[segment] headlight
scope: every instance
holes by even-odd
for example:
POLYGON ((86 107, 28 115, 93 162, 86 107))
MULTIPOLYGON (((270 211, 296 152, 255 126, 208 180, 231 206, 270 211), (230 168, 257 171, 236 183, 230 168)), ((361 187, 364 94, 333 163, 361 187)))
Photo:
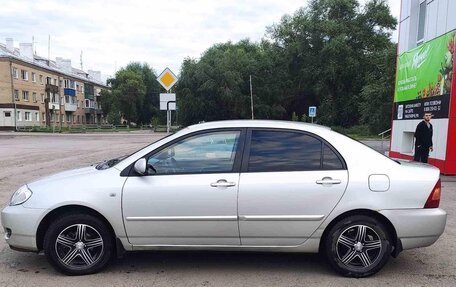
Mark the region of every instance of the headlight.
POLYGON ((32 191, 25 185, 21 187, 12 195, 10 202, 10 205, 13 206, 15 205, 19 205, 25 202, 31 197, 32 193, 32 191))

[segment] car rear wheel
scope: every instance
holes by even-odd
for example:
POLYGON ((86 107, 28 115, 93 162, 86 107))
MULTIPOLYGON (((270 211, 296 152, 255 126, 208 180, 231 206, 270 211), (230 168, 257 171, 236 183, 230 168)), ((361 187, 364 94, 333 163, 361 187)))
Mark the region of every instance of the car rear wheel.
POLYGON ((381 222, 374 218, 363 215, 355 215, 343 219, 333 226, 326 237, 325 242, 325 250, 326 256, 330 264, 336 271, 345 276, 352 277, 366 277, 376 273, 387 263, 392 250, 390 236, 387 229, 381 222))
POLYGON ((65 274, 72 275, 81 275, 95 273, 105 267, 114 253, 114 244, 112 236, 104 222, 94 216, 85 214, 75 214, 73 215, 67 215, 51 223, 45 235, 44 242, 44 251, 49 262, 59 271, 65 274))

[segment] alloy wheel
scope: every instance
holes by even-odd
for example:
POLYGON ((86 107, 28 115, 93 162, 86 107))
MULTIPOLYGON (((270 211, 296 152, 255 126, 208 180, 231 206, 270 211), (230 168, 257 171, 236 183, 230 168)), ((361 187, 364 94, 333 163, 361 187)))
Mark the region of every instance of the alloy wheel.
POLYGON ((375 230, 368 226, 364 225, 354 225, 345 229, 338 238, 336 244, 336 251, 339 260, 345 265, 352 268, 359 269, 368 268, 378 260, 382 253, 382 242, 380 237, 375 230))
POLYGON ((99 232, 94 228, 85 224, 75 224, 70 226, 69 226, 59 233, 55 241, 55 251, 59 261, 63 264, 72 269, 84 269, 92 266, 98 262, 103 255, 104 247, 103 239, 99 232))

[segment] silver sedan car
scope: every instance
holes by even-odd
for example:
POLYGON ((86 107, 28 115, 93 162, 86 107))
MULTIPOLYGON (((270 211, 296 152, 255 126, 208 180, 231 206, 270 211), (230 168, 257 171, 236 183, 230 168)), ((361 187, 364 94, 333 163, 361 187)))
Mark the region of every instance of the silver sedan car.
POLYGON ((393 160, 356 141, 322 126, 295 122, 239 120, 205 123, 189 127, 156 142, 128 156, 107 161, 94 166, 63 172, 26 184, 16 191, 1 215, 6 240, 12 249, 38 252, 43 250, 52 266, 65 274, 78 275, 97 272, 107 265, 111 258, 133 250, 190 250, 198 249, 321 253, 335 270, 345 276, 360 277, 372 275, 381 269, 391 256, 397 256, 402 250, 432 245, 444 231, 447 213, 439 207, 441 188, 438 169, 430 165, 413 162, 393 160))

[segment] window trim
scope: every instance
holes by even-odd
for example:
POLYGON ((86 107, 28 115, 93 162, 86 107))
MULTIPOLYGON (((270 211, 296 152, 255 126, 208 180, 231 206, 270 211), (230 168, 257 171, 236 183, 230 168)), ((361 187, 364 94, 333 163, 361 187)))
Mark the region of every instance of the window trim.
POLYGON ((263 173, 267 172, 271 173, 282 172, 303 172, 324 171, 347 170, 346 162, 342 156, 328 141, 321 137, 316 134, 306 131, 293 129, 277 128, 248 128, 246 136, 244 149, 242 158, 241 173, 263 173), (252 134, 253 131, 263 131, 284 132, 288 132, 297 133, 309 136, 314 138, 320 141, 322 146, 321 150, 320 165, 320 169, 299 170, 287 171, 248 171, 248 165, 249 161, 251 144, 252 134), (342 164, 342 169, 323 169, 323 160, 324 146, 325 144, 334 152, 342 164))
POLYGON ((426 0, 422 0, 419 2, 418 11, 417 31, 416 38, 416 44, 418 45, 420 45, 425 42, 424 41, 426 32, 426 27, 427 9, 427 2, 426 0), (420 24, 422 23, 423 30, 422 32, 423 34, 421 38, 420 37, 420 24), (422 19, 421 15, 421 8, 423 4, 424 6, 424 14, 422 19))
POLYGON ((126 177, 131 177, 154 176, 163 176, 186 175, 209 174, 232 173, 240 173, 242 161, 242 158, 245 146, 246 128, 219 128, 197 131, 184 135, 169 142, 157 148, 143 156, 137 159, 123 170, 119 176, 126 177), (154 154, 159 152, 178 142, 187 138, 203 134, 218 132, 226 132, 228 131, 236 131, 240 132, 238 145, 234 160, 233 167, 231 171, 227 171, 219 172, 221 171, 207 172, 181 173, 165 174, 153 175, 155 174, 147 175, 141 175, 137 173, 134 169, 134 165, 139 159, 143 158, 147 158, 154 154))

